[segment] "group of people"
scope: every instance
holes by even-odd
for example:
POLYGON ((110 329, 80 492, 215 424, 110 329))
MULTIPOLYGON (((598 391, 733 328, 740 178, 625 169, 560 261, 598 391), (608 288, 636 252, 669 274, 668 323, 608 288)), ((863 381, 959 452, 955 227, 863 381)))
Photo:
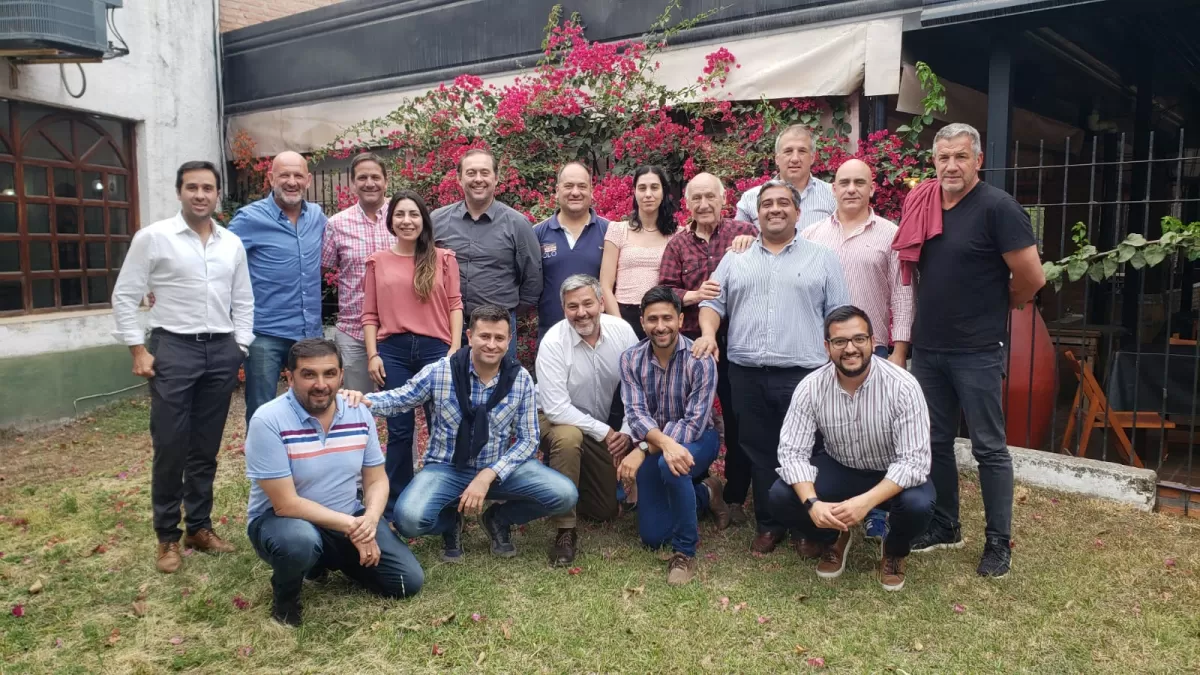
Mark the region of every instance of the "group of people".
POLYGON ((777 176, 740 197, 735 218, 724 218, 725 186, 710 172, 694 176, 682 191, 691 220, 680 228, 669 175, 657 166, 637 169, 630 219, 610 223, 592 210, 592 177, 586 165, 570 162, 557 172, 557 213, 536 226, 495 198, 497 158, 481 148, 465 153, 457 167, 464 200, 433 211, 411 190, 387 196, 386 162, 369 152, 353 158, 350 171, 358 203, 326 220, 319 206, 303 199, 311 177, 302 155, 285 151, 271 165, 272 194, 240 210, 225 230, 210 219, 219 202, 219 171, 208 162, 186 162, 177 173, 180 214, 138 230, 114 290, 115 335, 132 349, 135 373, 150 379, 154 465, 152 490, 159 570, 180 568, 180 504, 186 514, 184 545, 211 553, 234 549, 213 532, 210 516, 216 456, 238 370, 245 359, 249 538, 257 554, 273 567, 274 618, 299 625, 301 584, 337 569, 379 594, 407 598, 421 589, 424 572, 401 538, 441 534, 443 561, 462 561, 464 521, 476 515, 494 556, 515 556, 512 527, 546 516, 555 530, 548 554, 552 565, 570 565, 580 550, 577 519, 607 521, 633 510, 643 544, 671 548, 666 581, 679 585, 695 578, 699 515, 711 514, 718 528, 749 523, 745 500, 753 493, 753 553, 768 554, 788 538, 824 579, 842 574, 857 525, 881 542, 879 581, 888 591, 903 588, 908 553, 962 547, 954 439, 964 413, 979 466, 987 525, 978 574, 997 578, 1008 573, 1013 481, 1001 407, 1009 309, 1030 301, 1044 282, 1029 217, 1009 195, 980 181, 980 134, 968 125, 951 124, 938 131, 933 149, 937 177, 912 191, 899 226, 874 213, 872 168, 857 159, 843 163, 830 184, 811 175, 815 140, 804 126, 786 127, 775 140, 777 176), (515 360, 516 311, 529 307, 538 312, 536 379, 515 360), (321 268, 337 270, 339 311, 334 341, 321 338, 321 268), (423 466, 414 476, 414 411, 422 406, 430 433, 423 466), (373 416, 387 417, 387 449, 380 448, 373 416), (152 292, 147 341, 137 307, 152 292), (724 438, 725 479, 709 473, 724 438), (281 367, 289 389, 276 397, 281 367))

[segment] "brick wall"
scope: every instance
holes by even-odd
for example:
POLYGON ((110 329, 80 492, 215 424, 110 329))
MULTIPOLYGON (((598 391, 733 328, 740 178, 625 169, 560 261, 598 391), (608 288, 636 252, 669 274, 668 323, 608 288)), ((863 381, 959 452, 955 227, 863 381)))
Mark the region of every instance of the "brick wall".
POLYGON ((342 0, 220 0, 220 30, 224 32, 264 22, 309 10, 336 4, 342 0))

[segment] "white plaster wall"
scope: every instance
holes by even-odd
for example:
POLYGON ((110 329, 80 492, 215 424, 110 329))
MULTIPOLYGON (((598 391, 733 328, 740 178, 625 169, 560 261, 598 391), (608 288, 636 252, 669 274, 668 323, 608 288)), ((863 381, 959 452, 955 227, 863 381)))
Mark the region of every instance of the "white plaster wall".
MULTIPOLYGON (((179 208, 174 189, 175 169, 186 160, 220 161, 219 120, 216 78, 213 0, 133 0, 115 11, 115 24, 129 46, 130 55, 98 63, 81 65, 87 77, 87 91, 79 100, 69 96, 61 81, 59 65, 49 64, 19 66, 18 86, 11 89, 7 69, 0 67, 0 96, 100 114, 136 121, 140 223, 144 225, 173 215, 179 208)), ((65 76, 73 91, 78 91, 81 82, 77 66, 68 63, 65 76)), ((109 41, 116 41, 110 31, 109 41)))
MULTIPOLYGON (((33 317, 11 317, 0 319, 0 345, 4 345, 0 358, 16 358, 102 346, 111 346, 119 344, 112 335, 114 325, 111 310, 102 309, 52 314, 44 314, 33 317)), ((143 312, 138 316, 145 328, 149 313, 143 312)))

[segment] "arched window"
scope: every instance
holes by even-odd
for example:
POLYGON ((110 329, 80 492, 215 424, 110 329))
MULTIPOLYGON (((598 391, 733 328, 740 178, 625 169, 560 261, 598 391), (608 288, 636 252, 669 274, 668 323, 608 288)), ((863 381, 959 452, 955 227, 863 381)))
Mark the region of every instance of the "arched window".
POLYGON ((111 290, 137 224, 133 125, 127 122, 20 102, 0 100, 0 315, 109 306, 111 290))

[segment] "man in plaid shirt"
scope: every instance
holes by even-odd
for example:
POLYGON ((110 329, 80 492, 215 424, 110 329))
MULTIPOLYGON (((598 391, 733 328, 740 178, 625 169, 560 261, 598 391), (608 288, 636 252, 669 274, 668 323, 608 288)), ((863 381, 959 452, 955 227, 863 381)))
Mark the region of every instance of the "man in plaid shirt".
POLYGON ((364 302, 364 280, 366 260, 372 253, 390 248, 395 240, 389 223, 385 222, 387 209, 387 175, 383 160, 373 153, 361 153, 352 160, 350 172, 358 202, 331 217, 326 227, 322 251, 322 267, 336 271, 339 307, 335 336, 335 341, 343 358, 345 387, 358 391, 373 391, 374 387, 367 371, 368 362, 364 344, 364 334, 361 322, 364 302))

